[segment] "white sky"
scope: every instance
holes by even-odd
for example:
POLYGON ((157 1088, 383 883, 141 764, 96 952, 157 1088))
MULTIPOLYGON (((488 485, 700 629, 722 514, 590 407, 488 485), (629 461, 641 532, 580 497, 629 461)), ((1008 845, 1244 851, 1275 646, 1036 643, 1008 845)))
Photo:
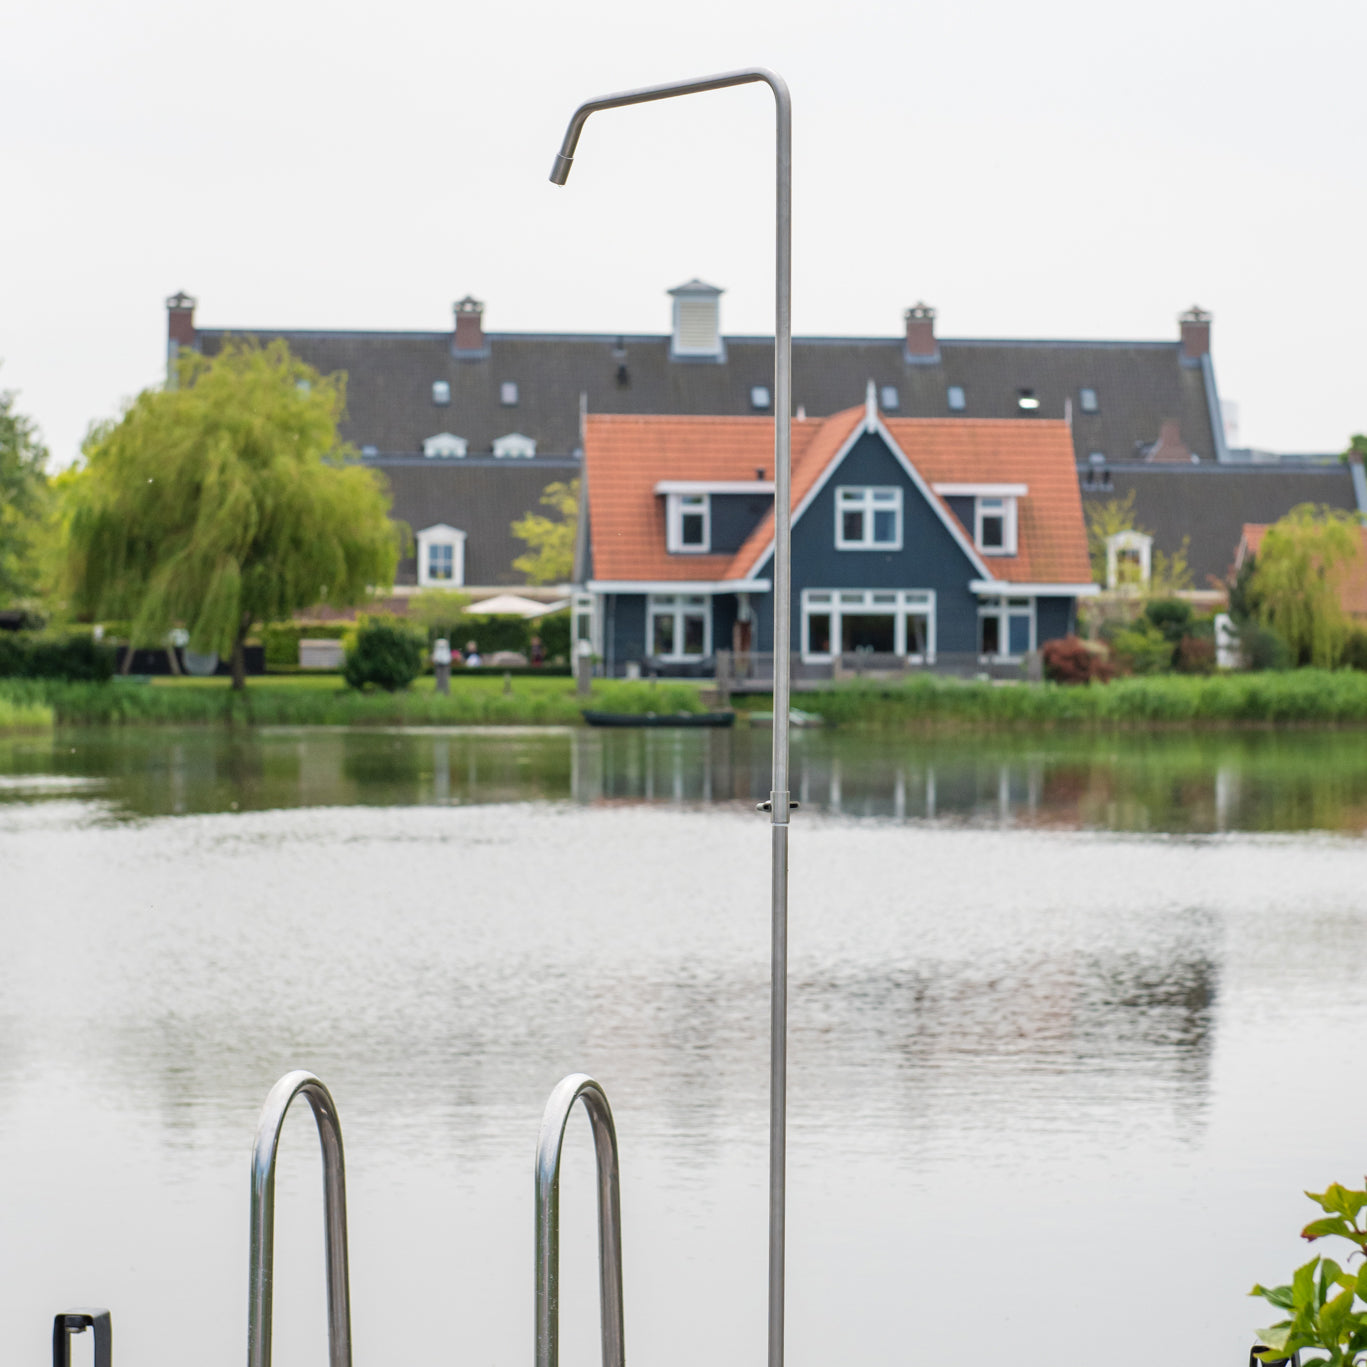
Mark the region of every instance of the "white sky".
POLYGON ((800 333, 896 335, 904 308, 921 297, 938 307, 941 336, 1176 338, 1176 314, 1194 301, 1213 311, 1215 368, 1223 396, 1240 402, 1241 442, 1282 450, 1340 450, 1367 422, 1365 0, 1150 0, 1142 6, 1075 0, 963 0, 933 4, 754 0, 454 3, 425 0, 236 0, 225 6, 173 0, 2 0, 0 18, 0 381, 40 423, 59 465, 71 460, 87 426, 162 373, 166 296, 181 288, 199 297, 201 325, 445 329, 453 299, 474 292, 491 330, 666 331, 667 288, 695 275, 723 286, 726 332, 772 331, 772 114, 759 86, 592 118, 566 190, 545 180, 568 114, 579 99, 627 86, 764 62, 788 78, 795 101, 795 329, 800 333))

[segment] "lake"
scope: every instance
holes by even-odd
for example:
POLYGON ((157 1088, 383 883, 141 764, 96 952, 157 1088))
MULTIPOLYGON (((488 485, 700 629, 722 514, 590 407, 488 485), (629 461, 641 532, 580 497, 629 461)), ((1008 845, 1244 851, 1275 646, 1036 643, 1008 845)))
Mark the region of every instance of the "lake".
MULTIPOLYGON (((248 1163, 257 1110, 274 1079, 293 1066, 316 1070, 336 1097, 347 1142, 355 1361, 527 1362, 532 1352, 532 1159, 541 1107, 558 1077, 580 1068, 599 1077, 612 1101, 621 1138, 628 1356, 660 1366, 763 1361, 765 1322, 768 905, 767 734, 757 732, 126 730, 0 741, 0 1167, 7 1181, 0 1237, 0 1339, 10 1360, 47 1360, 51 1313, 77 1303, 112 1307, 119 1363, 238 1365, 245 1347, 248 1163)), ((1246 1361, 1254 1327, 1276 1317, 1244 1294, 1254 1280, 1281 1281, 1309 1254, 1295 1235, 1313 1211, 1300 1192, 1367 1171, 1367 1097, 1352 1081, 1356 1042, 1367 1025, 1367 733, 1348 731, 872 740, 838 732, 794 734, 790 1016, 789 1363, 888 1364, 986 1354, 1032 1365, 1093 1353, 1118 1366, 1246 1361)), ((276 1362, 325 1363, 321 1198, 313 1125, 303 1107, 285 1127, 278 1192, 276 1362)), ((598 1360, 592 1162, 587 1123, 573 1119, 563 1181, 562 1361, 570 1367, 598 1360)))

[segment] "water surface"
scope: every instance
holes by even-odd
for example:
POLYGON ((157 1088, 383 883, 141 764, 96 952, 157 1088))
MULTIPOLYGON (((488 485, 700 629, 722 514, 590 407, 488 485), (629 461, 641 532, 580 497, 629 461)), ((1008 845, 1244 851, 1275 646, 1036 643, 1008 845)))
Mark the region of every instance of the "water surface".
MULTIPOLYGON (((319 1071, 339 1100, 349 1153, 356 1359, 519 1363, 531 1355, 531 1155, 544 1096, 562 1073, 585 1068, 608 1088, 622 1140, 629 1355, 640 1363, 761 1362, 764 1338, 768 836, 752 802, 768 788, 763 733, 81 731, 0 746, 0 1168, 7 1186, 0 1246, 0 1340, 15 1361, 44 1358, 51 1310, 77 1302, 113 1305, 121 1358, 155 1366, 240 1363, 245 1340, 247 1160, 257 1107, 275 1076, 295 1065, 319 1071)), ((793 834, 789 1361, 798 1367, 1004 1354, 1028 1365, 1093 1351, 1114 1363, 1243 1361, 1261 1310, 1242 1293, 1300 1262, 1301 1191, 1367 1166, 1367 1102, 1351 1084, 1352 1043, 1366 1026, 1365 737, 1348 733, 871 742, 836 733, 795 736, 794 785, 804 803, 793 834)), ((280 1184, 277 1362, 324 1362, 320 1202, 311 1126, 304 1114, 287 1125, 280 1184)), ((565 1367, 596 1360, 590 1144, 577 1121, 566 1158, 565 1367)))

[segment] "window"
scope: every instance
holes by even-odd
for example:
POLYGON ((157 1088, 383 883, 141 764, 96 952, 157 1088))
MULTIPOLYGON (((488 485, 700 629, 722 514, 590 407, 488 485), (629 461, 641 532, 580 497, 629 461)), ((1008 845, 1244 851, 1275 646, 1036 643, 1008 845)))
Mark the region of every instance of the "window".
POLYGON ((908 658, 914 662, 933 662, 935 650, 935 593, 927 590, 804 590, 801 599, 802 622, 800 648, 805 662, 824 662, 837 654, 889 654, 908 658))
POLYGON ((753 409, 761 410, 766 409, 770 406, 771 400, 770 390, 767 386, 757 385, 750 389, 750 404, 753 409))
POLYGON ((710 614, 706 595, 649 595, 648 600, 648 652, 655 658, 679 660, 699 659, 710 653, 710 614))
POLYGON ((416 535, 418 579, 419 587, 455 587, 464 583, 464 554, 465 532, 445 524, 437 524, 420 530, 416 535))
POLYGON ((1085 413, 1095 413, 1099 411, 1099 405, 1097 391, 1093 388, 1084 387, 1079 390, 1079 402, 1081 410, 1085 413))
POLYGON ((667 496, 667 549, 673 553, 707 553, 710 549, 710 497, 706 494, 689 494, 675 493, 667 496))
POLYGON ((505 381, 500 384, 500 403, 504 406, 516 406, 519 402, 519 391, 517 382, 505 381))
POLYGON ((448 406, 451 398, 450 383, 439 380, 432 383, 432 401, 435 406, 448 406))
POLYGON ((1152 560, 1152 536, 1134 529, 1127 529, 1106 537, 1107 574, 1106 572, 1107 589, 1136 594, 1150 581, 1152 560))
POLYGON ((1016 518, 1016 498, 1000 496, 980 496, 975 499, 974 539, 976 547, 985 554, 1002 555, 1013 555, 1017 553, 1016 518))
POLYGON ((361 448, 361 454, 363 458, 372 458, 379 456, 379 450, 377 446, 373 445, 363 445, 361 448))
POLYGON ((835 507, 836 522, 835 541, 837 549, 869 549, 900 550, 902 541, 902 492, 900 488, 877 488, 841 487, 836 490, 835 507))
POLYGON ((899 407, 899 394, 897 388, 891 385, 884 385, 880 391, 880 406, 885 411, 896 411, 899 407))
POLYGON ((573 659, 586 655, 590 656, 601 654, 599 622, 595 596, 581 591, 573 594, 572 607, 573 659))
POLYGON ((1017 405, 1019 410, 1026 412, 1034 412, 1040 408, 1040 401, 1032 388, 1022 388, 1017 391, 1017 405))
POLYGON ((1035 648, 1036 625, 1035 620, 1035 600, 1031 598, 985 598, 979 604, 979 654, 986 661, 1000 661, 1018 659, 1035 648))
POLYGON ((947 401, 948 407, 951 411, 960 412, 966 409, 966 392, 963 386, 952 385, 947 388, 947 401))
POLYGON ((492 446, 493 455, 497 457, 507 457, 530 458, 535 456, 536 440, 515 432, 494 439, 492 446))
POLYGON ((467 443, 465 439, 449 433, 440 433, 423 441, 423 455, 432 458, 441 458, 464 457, 467 451, 467 443))

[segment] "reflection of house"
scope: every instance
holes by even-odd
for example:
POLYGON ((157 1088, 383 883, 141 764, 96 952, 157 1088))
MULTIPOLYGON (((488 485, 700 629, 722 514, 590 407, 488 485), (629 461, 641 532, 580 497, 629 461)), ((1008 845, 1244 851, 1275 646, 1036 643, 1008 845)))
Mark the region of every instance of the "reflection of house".
MULTIPOLYGON (((1073 629, 1077 596, 1093 592, 1069 431, 1063 422, 899 419, 879 412, 872 383, 865 407, 793 425, 793 640, 804 664, 821 665, 847 654, 885 656, 915 664, 1010 663, 1073 629)), ((668 672, 699 668, 719 649, 771 651, 773 421, 754 418, 628 418, 594 415, 586 421, 587 514, 578 565, 593 644, 610 674, 641 662, 668 672)))

